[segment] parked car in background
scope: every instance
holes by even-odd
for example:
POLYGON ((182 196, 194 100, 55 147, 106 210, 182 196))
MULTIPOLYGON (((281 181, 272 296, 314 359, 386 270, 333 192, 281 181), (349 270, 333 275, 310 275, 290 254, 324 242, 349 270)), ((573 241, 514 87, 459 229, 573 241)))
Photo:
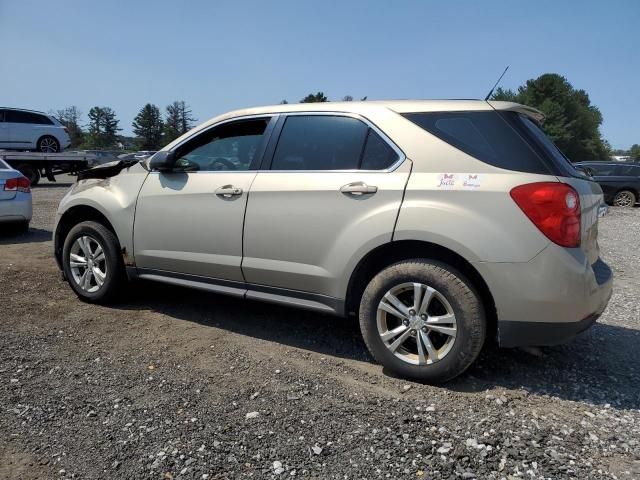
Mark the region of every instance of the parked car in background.
POLYGON ((59 152, 66 148, 70 145, 70 138, 67 129, 54 117, 41 112, 21 109, 0 107, 0 148, 10 150, 35 150, 40 152, 51 153, 59 152))
POLYGON ((591 162, 576 162, 574 166, 595 180, 601 187, 603 191, 605 201, 612 205, 620 207, 633 207, 640 199, 640 165, 636 164, 610 161, 604 161, 598 162, 595 161, 591 162))
POLYGON ((54 255, 69 285, 81 299, 90 302, 109 302, 128 279, 144 279, 341 315, 357 315, 367 348, 380 363, 398 374, 430 382, 443 382, 461 373, 476 359, 488 335, 496 336, 501 346, 555 345, 590 327, 604 311, 612 292, 612 271, 600 257, 596 228, 603 193, 598 184, 578 173, 546 136, 538 124, 544 117, 539 111, 516 103, 448 100, 290 104, 241 110, 217 117, 182 136, 146 161, 98 167, 85 172, 59 204, 54 231, 54 255))
POLYGON ((32 216, 32 199, 29 180, 18 171, 14 169, 0 158, 0 229, 4 229, 8 226, 14 226, 21 230, 27 230, 32 216))

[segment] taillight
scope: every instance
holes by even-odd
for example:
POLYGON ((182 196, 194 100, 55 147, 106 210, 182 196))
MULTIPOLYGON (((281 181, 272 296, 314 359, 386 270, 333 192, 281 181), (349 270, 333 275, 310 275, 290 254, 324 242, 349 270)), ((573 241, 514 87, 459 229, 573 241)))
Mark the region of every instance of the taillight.
POLYGON ((522 185, 512 189, 510 195, 525 214, 545 236, 558 245, 566 247, 579 247, 581 232, 581 213, 579 195, 573 188, 563 183, 541 182, 522 185))
POLYGON ((30 192, 30 181, 25 177, 21 177, 17 178, 10 178, 5 181, 4 190, 7 191, 17 191, 26 193, 30 192))

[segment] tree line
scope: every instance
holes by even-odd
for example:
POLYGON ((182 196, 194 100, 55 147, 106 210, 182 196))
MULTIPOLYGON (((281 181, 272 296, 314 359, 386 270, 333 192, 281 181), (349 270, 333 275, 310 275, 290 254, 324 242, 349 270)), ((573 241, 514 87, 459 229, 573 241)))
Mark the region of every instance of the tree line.
MULTIPOLYGON (((536 108, 544 113, 546 118, 542 126, 545 132, 571 161, 608 159, 613 155, 626 155, 640 163, 640 145, 635 144, 625 151, 612 149, 610 144, 602 137, 600 129, 603 119, 601 112, 591 101, 586 91, 574 88, 565 77, 554 73, 549 73, 527 81, 515 90, 498 88, 490 100, 512 101, 536 108)), ((156 150, 188 131, 195 121, 187 104, 183 101, 175 101, 165 108, 164 119, 157 105, 148 103, 142 107, 132 123, 133 131, 136 136, 137 149, 156 150)), ((88 114, 89 122, 84 130, 80 125, 80 112, 73 106, 53 113, 68 128, 73 148, 112 148, 118 140, 119 122, 114 111, 108 107, 93 107, 88 114)), ((314 103, 330 101, 323 91, 308 93, 299 103, 314 103)), ((353 96, 345 95, 341 101, 354 101, 353 96)), ((289 104, 285 98, 280 104, 289 104)), ((365 95, 360 101, 368 100, 365 95)))
MULTIPOLYGON (((135 147, 142 150, 157 150, 166 144, 190 130, 194 125, 195 119, 189 106, 183 101, 175 101, 166 107, 164 119, 157 105, 149 104, 144 105, 134 119, 132 125, 135 136, 135 147)), ((88 121, 87 125, 82 124, 82 114, 76 106, 71 106, 52 113, 67 129, 71 140, 71 148, 96 149, 106 149, 115 147, 122 137, 118 133, 121 129, 115 112, 111 107, 98 106, 92 107, 87 115, 88 121)))

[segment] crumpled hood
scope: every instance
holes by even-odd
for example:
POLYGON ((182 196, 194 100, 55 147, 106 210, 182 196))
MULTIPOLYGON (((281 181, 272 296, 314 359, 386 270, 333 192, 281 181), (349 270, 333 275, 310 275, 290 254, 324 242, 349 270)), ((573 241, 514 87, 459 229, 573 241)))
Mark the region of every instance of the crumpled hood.
POLYGON ((118 175, 123 170, 139 163, 139 160, 119 160, 117 161, 108 162, 86 170, 79 172, 77 177, 78 181, 93 178, 100 179, 104 179, 118 175))

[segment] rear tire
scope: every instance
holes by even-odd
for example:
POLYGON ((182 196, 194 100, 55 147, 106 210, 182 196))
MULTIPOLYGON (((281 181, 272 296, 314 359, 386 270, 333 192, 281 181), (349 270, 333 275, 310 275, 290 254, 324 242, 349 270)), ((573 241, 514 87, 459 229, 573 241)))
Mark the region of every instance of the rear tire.
POLYGON ((464 372, 478 356, 484 343, 486 332, 485 312, 480 297, 470 282, 454 268, 438 261, 425 259, 412 259, 393 264, 377 274, 367 286, 361 299, 359 316, 362 335, 369 350, 378 362, 398 375, 429 383, 445 382, 464 372), (403 310, 406 315, 395 315, 403 310))
POLYGON ((56 153, 60 151, 60 144, 58 140, 54 137, 50 135, 46 135, 37 140, 36 148, 38 152, 49 153, 56 153))
POLYGON ((70 286, 81 300, 93 303, 107 303, 115 299, 126 279, 119 243, 114 233, 101 224, 93 221, 85 221, 74 226, 70 231, 65 239, 63 248, 62 263, 65 276, 70 286))
POLYGON ((622 190, 617 192, 613 200, 613 205, 619 207, 632 207, 636 204, 637 200, 635 193, 629 190, 622 190))

